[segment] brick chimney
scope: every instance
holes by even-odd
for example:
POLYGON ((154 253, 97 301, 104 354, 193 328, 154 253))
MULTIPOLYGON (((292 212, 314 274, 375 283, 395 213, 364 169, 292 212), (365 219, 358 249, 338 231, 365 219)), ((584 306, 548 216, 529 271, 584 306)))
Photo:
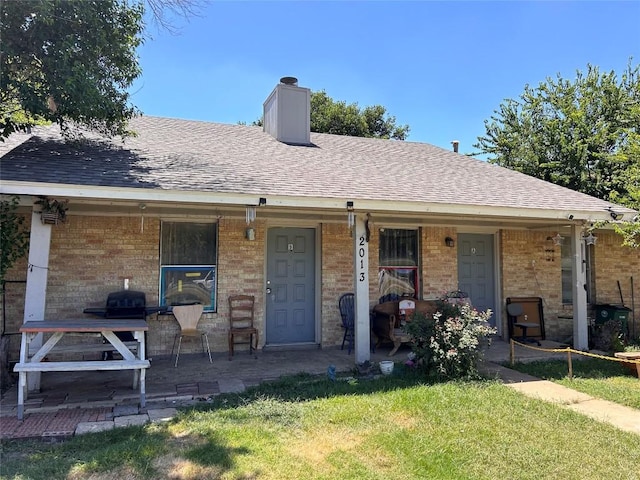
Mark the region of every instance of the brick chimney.
POLYGON ((459 142, 458 140, 454 140, 450 143, 453 145, 453 151, 456 153, 458 153, 459 149, 459 142))
POLYGON ((298 80, 294 77, 282 77, 263 105, 263 130, 281 142, 296 145, 310 145, 310 89, 298 87, 298 80))

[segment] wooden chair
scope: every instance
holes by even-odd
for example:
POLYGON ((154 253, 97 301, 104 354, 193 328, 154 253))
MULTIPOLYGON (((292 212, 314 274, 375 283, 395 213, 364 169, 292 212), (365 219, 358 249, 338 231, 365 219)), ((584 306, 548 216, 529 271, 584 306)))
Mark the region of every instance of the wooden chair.
POLYGON ((212 363, 210 348, 207 334, 198 330, 197 327, 203 312, 203 304, 195 304, 191 305, 186 305, 174 306, 172 309, 174 315, 180 326, 180 332, 175 336, 174 343, 172 350, 172 355, 177 341, 179 337, 177 353, 174 366, 177 367, 183 337, 195 337, 200 336, 204 355, 205 349, 205 340, 206 342, 206 350, 208 354, 210 363, 212 363))
POLYGON ((236 336, 244 337, 248 337, 249 351, 250 354, 257 349, 259 336, 258 330, 254 325, 254 307, 255 297, 250 295, 235 295, 229 297, 229 331, 228 335, 229 349, 229 360, 231 360, 234 354, 234 344, 239 343, 248 343, 246 342, 236 342, 236 336))

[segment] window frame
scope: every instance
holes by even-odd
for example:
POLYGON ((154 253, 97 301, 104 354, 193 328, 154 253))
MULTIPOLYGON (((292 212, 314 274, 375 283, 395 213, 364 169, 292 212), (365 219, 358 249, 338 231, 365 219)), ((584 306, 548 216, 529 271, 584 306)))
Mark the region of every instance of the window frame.
MULTIPOLYGON (((420 291, 421 280, 420 276, 421 246, 421 230, 419 227, 409 228, 392 228, 380 228, 378 232, 379 237, 378 252, 378 277, 379 281, 378 292, 381 299, 388 295, 380 291, 380 280, 382 279, 383 271, 390 271, 394 272, 394 277, 399 278, 406 277, 407 272, 412 272, 414 292, 412 296, 415 298, 420 298, 420 291), (392 262, 383 262, 382 257, 382 235, 389 231, 397 231, 412 232, 415 236, 415 252, 413 260, 413 266, 407 263, 391 265, 383 264, 392 262)), ((405 257, 409 260, 409 255, 405 257)), ((404 294, 398 294, 399 297, 404 294)))
POLYGON ((188 220, 161 220, 160 232, 158 297, 160 306, 171 306, 198 302, 204 305, 203 312, 212 313, 217 312, 217 293, 219 242, 219 223, 208 221, 192 219, 188 220), (215 238, 213 240, 213 263, 204 262, 191 264, 187 263, 162 263, 164 258, 164 228, 175 224, 194 225, 203 225, 212 226, 215 238), (177 289, 175 294, 179 300, 173 302, 167 299, 167 288, 177 289), (172 277, 175 287, 168 287, 167 283, 171 284, 168 277, 172 277))

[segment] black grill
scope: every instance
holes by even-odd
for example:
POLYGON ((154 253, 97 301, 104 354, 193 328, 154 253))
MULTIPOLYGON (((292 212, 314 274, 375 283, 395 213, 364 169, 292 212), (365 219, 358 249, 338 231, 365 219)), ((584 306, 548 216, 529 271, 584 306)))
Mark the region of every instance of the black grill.
POLYGON ((145 293, 143 292, 126 290, 109 293, 107 299, 105 308, 95 307, 85 308, 83 313, 98 316, 104 318, 137 318, 144 319, 149 315, 156 313, 166 313, 169 307, 157 306, 153 306, 147 307, 145 293))
MULTIPOLYGON (((85 308, 82 313, 98 316, 104 318, 118 319, 133 318, 145 319, 149 315, 155 313, 165 313, 168 307, 160 307, 156 306, 150 307, 146 307, 146 297, 144 292, 125 290, 109 293, 104 308, 85 308)), ((131 341, 134 339, 131 332, 117 332, 115 335, 123 341, 131 341)))
POLYGON ((105 318, 139 318, 143 319, 147 317, 146 304, 146 298, 144 292, 124 290, 122 291, 110 293, 107 298, 105 312, 105 318))

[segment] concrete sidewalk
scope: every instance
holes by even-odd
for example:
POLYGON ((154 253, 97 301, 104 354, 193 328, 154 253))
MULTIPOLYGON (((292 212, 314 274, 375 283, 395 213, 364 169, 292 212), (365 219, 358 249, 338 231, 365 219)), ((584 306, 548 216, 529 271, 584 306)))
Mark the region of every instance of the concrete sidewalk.
POLYGON ((494 363, 487 363, 482 369, 483 374, 490 378, 498 378, 511 388, 527 396, 560 405, 574 411, 590 417, 598 421, 610 424, 622 430, 640 435, 640 410, 620 405, 609 401, 598 399, 550 381, 540 379, 502 366, 494 363))

